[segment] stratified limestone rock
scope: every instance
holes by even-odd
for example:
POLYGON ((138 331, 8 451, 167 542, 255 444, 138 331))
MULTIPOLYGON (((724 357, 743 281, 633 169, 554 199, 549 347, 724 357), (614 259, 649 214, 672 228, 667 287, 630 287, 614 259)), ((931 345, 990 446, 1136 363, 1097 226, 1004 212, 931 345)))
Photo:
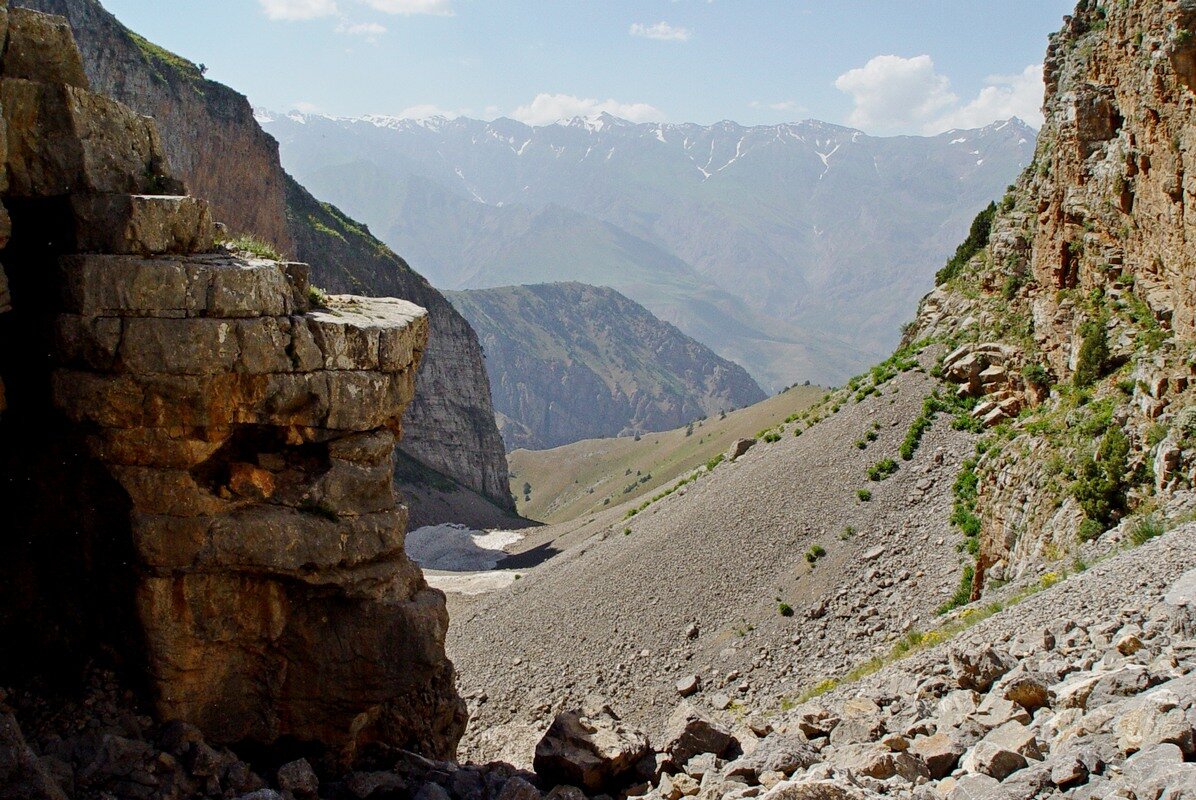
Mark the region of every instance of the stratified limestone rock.
POLYGON ((414 374, 428 335, 425 311, 397 300, 334 297, 329 309, 303 314, 291 276, 297 266, 218 256, 144 258, 75 255, 62 260, 66 312, 58 320, 63 365, 54 376, 55 399, 67 417, 93 431, 87 443, 127 491, 134 507, 133 532, 143 569, 137 599, 162 716, 194 722, 215 741, 273 741, 282 735, 351 749, 373 739, 443 755, 452 753, 464 719, 442 648, 447 622, 442 595, 429 589, 402 549, 406 510, 397 505, 391 481, 392 458, 401 415, 414 393, 414 374))
POLYGON ((466 719, 443 644, 448 621, 443 594, 430 589, 403 549, 407 515, 393 488, 394 453, 429 334, 427 312, 413 303, 385 298, 332 297, 324 309, 310 309, 308 267, 215 250, 213 220, 205 202, 178 195, 182 185, 162 172, 162 148, 152 121, 87 90, 64 22, 29 12, 14 13, 8 52, 20 54, 0 67, 9 187, 3 197, 26 232, 5 254, 16 286, 28 288, 20 303, 35 352, 50 354, 51 364, 16 375, 45 387, 22 395, 49 396, 85 467, 107 473, 105 487, 122 502, 111 535, 125 537, 132 566, 124 587, 144 641, 145 666, 160 717, 194 724, 214 743, 293 741, 321 745, 346 759, 372 741, 440 757, 452 756, 466 719))
POLYGON ((8 196, 13 197, 51 197, 80 192, 142 193, 163 192, 179 193, 182 184, 162 175, 164 161, 158 136, 151 120, 136 114, 116 102, 76 87, 3 77, 0 81, 0 100, 7 129, 8 196))
POLYGON ((87 90, 88 85, 79 51, 75 46, 70 26, 64 18, 15 7, 8 15, 8 28, 11 33, 11 44, 4 53, 3 67, 0 74, 7 78, 16 78, 63 84, 87 90))
POLYGON ((76 223, 75 249, 84 252, 145 255, 210 251, 214 248, 216 230, 207 203, 192 197, 115 194, 76 196, 71 199, 76 223))

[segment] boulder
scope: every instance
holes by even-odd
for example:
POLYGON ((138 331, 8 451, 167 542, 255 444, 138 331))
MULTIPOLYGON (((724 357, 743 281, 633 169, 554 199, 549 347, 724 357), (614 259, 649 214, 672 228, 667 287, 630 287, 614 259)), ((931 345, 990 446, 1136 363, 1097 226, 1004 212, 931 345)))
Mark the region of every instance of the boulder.
POLYGON ((819 760, 818 753, 804 736, 774 732, 764 737, 750 755, 743 756, 727 765, 725 773, 728 778, 740 776, 753 781, 766 772, 777 772, 787 776, 813 765, 819 760))
POLYGON ((916 737, 910 746, 909 752, 923 761, 926 765, 932 778, 937 780, 948 776, 955 768, 966 749, 960 741, 947 732, 942 731, 930 736, 916 737))
POLYGON ((75 248, 80 252, 150 255, 208 252, 215 248, 215 226, 207 203, 189 196, 156 196, 117 194, 88 194, 72 196, 72 210, 75 222, 75 248))
POLYGON ((302 758, 283 765, 278 769, 276 778, 279 789, 292 795, 298 800, 314 800, 317 796, 319 785, 319 781, 313 769, 307 760, 302 758))
POLYGON ((676 691, 682 697, 688 697, 696 693, 700 687, 700 677, 697 675, 688 675, 678 680, 676 684, 676 691))
POLYGON ((353 772, 345 779, 345 786, 350 796, 358 800, 368 800, 377 794, 383 796, 400 793, 407 787, 403 779, 395 773, 390 771, 370 771, 368 772, 353 772))
POLYGON ((1003 780, 1016 771, 1023 768, 1028 764, 1024 756, 999 746, 993 743, 982 740, 965 755, 962 766, 965 771, 990 776, 998 781, 1003 780))
POLYGON ((496 800, 541 800, 542 794, 537 788, 524 778, 517 775, 507 780, 496 800))
POLYGON ((625 726, 613 715, 605 712, 594 716, 583 716, 581 711, 559 713, 535 749, 534 768, 537 774, 550 783, 577 785, 592 794, 602 792, 613 793, 638 779, 637 767, 643 758, 652 752, 648 739, 641 733, 625 726))
POLYGON ((741 752, 740 744, 730 731, 688 702, 681 702, 666 721, 663 752, 667 755, 669 763, 678 769, 696 755, 710 752, 719 757, 735 757, 741 752))
POLYGON ((734 461, 753 447, 758 441, 753 438, 742 438, 735 441, 727 451, 726 455, 727 461, 734 461))
POLYGON ((986 646, 977 651, 952 650, 950 654, 951 669, 958 686, 963 689, 970 689, 980 692, 987 692, 997 680, 1011 670, 1017 662, 1011 656, 990 646, 986 646))

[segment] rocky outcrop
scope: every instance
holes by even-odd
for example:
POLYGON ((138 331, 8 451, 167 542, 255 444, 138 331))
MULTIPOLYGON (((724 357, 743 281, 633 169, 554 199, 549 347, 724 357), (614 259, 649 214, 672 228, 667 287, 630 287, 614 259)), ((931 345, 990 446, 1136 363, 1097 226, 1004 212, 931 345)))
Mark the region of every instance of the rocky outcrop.
POLYGON ((481 346, 473 329, 437 290, 379 241, 332 206, 319 202, 288 176, 287 182, 288 214, 299 258, 313 262, 313 280, 332 291, 378 293, 402 297, 429 309, 430 339, 418 377, 415 397, 405 417, 404 452, 504 508, 513 509, 502 442, 495 423, 489 383, 484 366, 481 346))
MULTIPOLYGON (((204 201, 160 192, 182 188, 165 170, 165 155, 152 120, 87 89, 64 20, 24 9, 12 10, 8 51, 21 56, 0 66, 8 182, 2 198, 14 217, 14 237, 2 258, 14 285, 14 314, 30 360, 4 375, 19 392, 3 421, 5 449, 52 413, 58 436, 70 437, 75 457, 56 462, 57 480, 35 459, 4 458, 4 484, 28 486, 27 506, 60 502, 51 486, 91 470, 103 483, 60 499, 83 506, 106 499, 103 529, 70 528, 55 552, 9 534, 3 572, 18 599, 5 617, 42 604, 41 576, 83 552, 119 546, 122 567, 109 573, 93 554, 80 560, 88 584, 124 598, 126 605, 77 588, 63 612, 82 618, 129 616, 130 639, 106 641, 135 673, 145 672, 159 717, 193 723, 213 742, 273 744, 282 738, 347 759, 373 741, 444 757, 453 753, 466 721, 443 645, 448 620, 443 595, 429 588, 403 549, 406 513, 393 491, 394 452, 429 333, 426 310, 399 299, 317 295, 310 290, 307 265, 255 258, 215 246, 212 214, 204 201)), ((32 527, 33 538, 57 536, 54 525, 32 527)))
POLYGON ((976 401, 974 416, 1010 440, 978 458, 975 515, 981 524, 974 596, 980 593, 989 574, 1005 580, 1033 567, 1048 554, 1070 553, 1148 503, 1156 509, 1156 524, 1171 513, 1172 495, 1196 477, 1190 412, 1196 381, 1191 365, 1196 346, 1196 305, 1190 287, 1196 272, 1196 239, 1189 230, 1196 208, 1190 177, 1196 170, 1190 67, 1196 57, 1196 12, 1188 2, 1098 3, 1084 0, 1051 42, 1045 63, 1047 121, 1038 140, 1036 160, 997 208, 984 245, 970 262, 943 270, 938 288, 925 299, 907 341, 936 338, 960 348, 943 363, 943 375, 976 401))
POLYGON ((448 292, 448 297, 478 333, 482 342, 501 431, 508 449, 546 449, 585 439, 637 434, 681 427, 698 419, 760 402, 767 396, 741 366, 722 358, 617 291, 574 282, 448 292))
POLYGON ((250 106, 243 96, 220 84, 204 79, 202 68, 165 51, 124 27, 97 3, 80 0, 20 0, 14 4, 67 18, 83 55, 82 66, 95 90, 154 118, 163 134, 163 149, 170 172, 183 178, 191 192, 210 201, 216 217, 237 234, 252 234, 270 242, 281 252, 293 252, 293 242, 285 221, 285 175, 279 163, 277 143, 255 124, 250 106))
POLYGON ((479 492, 504 509, 513 509, 502 442, 495 425, 481 349, 469 325, 434 288, 362 226, 315 199, 284 172, 279 162, 277 143, 261 130, 245 97, 227 87, 204 78, 201 68, 159 47, 125 28, 95 0, 17 0, 17 4, 61 15, 69 19, 79 41, 84 66, 94 88, 156 119, 170 171, 182 177, 192 192, 211 201, 215 215, 235 233, 249 234, 272 243, 277 250, 312 264, 312 281, 332 292, 401 297, 428 309, 432 337, 417 379, 416 396, 405 416, 404 452, 469 489, 479 492))

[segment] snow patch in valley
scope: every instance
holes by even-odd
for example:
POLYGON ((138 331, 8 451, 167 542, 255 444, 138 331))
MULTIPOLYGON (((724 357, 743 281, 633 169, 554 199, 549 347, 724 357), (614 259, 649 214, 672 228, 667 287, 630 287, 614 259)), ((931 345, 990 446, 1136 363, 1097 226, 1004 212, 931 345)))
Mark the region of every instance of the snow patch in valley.
POLYGON ((408 555, 426 569, 459 573, 493 570, 498 563, 507 556, 506 548, 520 541, 525 536, 519 532, 502 530, 484 531, 473 530, 461 524, 449 523, 440 525, 422 527, 408 533, 406 539, 406 550, 408 555))

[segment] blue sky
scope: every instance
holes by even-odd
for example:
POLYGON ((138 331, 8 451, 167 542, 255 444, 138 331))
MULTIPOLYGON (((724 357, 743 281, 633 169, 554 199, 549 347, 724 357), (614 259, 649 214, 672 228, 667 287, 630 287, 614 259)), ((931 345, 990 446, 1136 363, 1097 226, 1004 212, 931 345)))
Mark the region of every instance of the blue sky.
POLYGON ((255 105, 277 111, 301 110, 340 116, 372 114, 422 116, 440 112, 485 118, 512 116, 534 124, 605 110, 640 121, 771 123, 811 118, 855 126, 875 134, 934 133, 953 127, 971 127, 1016 114, 1037 126, 1041 92, 1040 67, 1048 37, 1075 4, 1070 0, 569 0, 102 0, 126 25, 189 59, 206 64, 211 77, 244 92, 255 105))

